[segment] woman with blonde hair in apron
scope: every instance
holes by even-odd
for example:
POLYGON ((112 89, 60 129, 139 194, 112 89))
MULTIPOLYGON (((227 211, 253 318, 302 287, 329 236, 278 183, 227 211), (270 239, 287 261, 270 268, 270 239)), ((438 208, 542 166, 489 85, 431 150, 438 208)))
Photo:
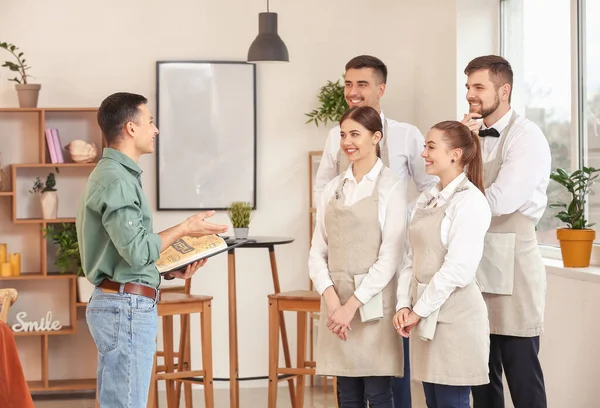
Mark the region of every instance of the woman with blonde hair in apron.
POLYGON ((396 274, 403 251, 407 218, 406 185, 392 170, 384 166, 380 158, 379 144, 383 131, 380 115, 372 107, 355 107, 348 110, 340 119, 341 133, 340 146, 350 161, 348 169, 328 183, 324 189, 317 211, 317 220, 309 256, 309 273, 316 289, 322 297, 316 356, 316 374, 337 377, 340 408, 365 407, 368 401, 370 408, 393 408, 391 381, 393 376, 402 377, 404 369, 402 341, 390 324, 395 312, 396 274))
POLYGON ((489 327, 487 308, 475 277, 483 253, 484 237, 491 223, 491 210, 483 192, 483 166, 478 136, 470 131, 468 127, 456 120, 437 123, 428 133, 422 156, 425 160, 427 173, 439 177, 440 183, 429 191, 424 191, 417 200, 409 226, 410 250, 399 276, 397 312, 393 320, 394 328, 404 337, 410 336, 411 370, 414 379, 422 381, 428 408, 469 408, 470 387, 488 383, 489 327))

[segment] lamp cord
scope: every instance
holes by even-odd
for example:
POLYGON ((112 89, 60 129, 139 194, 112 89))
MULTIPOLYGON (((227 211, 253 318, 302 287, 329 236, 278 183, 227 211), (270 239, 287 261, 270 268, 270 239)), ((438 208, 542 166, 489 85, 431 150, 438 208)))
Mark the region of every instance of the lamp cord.
POLYGON ((269 12, 269 0, 267 0, 267 12, 269 12))

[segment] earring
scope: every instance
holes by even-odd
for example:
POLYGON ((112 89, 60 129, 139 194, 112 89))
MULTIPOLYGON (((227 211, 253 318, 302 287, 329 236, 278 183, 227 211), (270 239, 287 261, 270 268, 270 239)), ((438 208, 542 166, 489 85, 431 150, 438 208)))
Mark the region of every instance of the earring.
POLYGON ((454 163, 456 161, 453 159, 451 159, 451 163, 454 163))

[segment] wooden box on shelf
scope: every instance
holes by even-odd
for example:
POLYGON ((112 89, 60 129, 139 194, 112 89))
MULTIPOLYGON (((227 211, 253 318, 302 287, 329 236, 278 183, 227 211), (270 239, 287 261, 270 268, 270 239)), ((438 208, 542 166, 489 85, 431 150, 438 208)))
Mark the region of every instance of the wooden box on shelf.
MULTIPOLYGON (((54 223, 75 223, 75 206, 82 187, 101 154, 102 149, 105 145, 96 121, 97 108, 75 108, 0 108, 0 143, 4 165, 10 165, 11 173, 9 186, 0 192, 0 206, 7 207, 4 198, 11 200, 12 223, 23 226, 19 228, 35 228, 39 234, 39 246, 26 244, 20 251, 24 257, 40 258, 38 271, 24 270, 20 276, 0 277, 0 287, 6 286, 8 282, 14 286, 32 284, 36 282, 65 282, 68 286, 68 307, 69 323, 54 331, 46 330, 14 333, 17 338, 38 336, 41 342, 41 379, 36 381, 28 381, 31 392, 95 390, 96 378, 70 379, 52 379, 49 367, 49 356, 51 352, 50 339, 59 339, 61 335, 73 335, 77 333, 78 311, 85 305, 77 302, 76 287, 76 276, 72 274, 62 274, 49 271, 48 249, 42 228, 54 223), (56 169, 65 177, 57 178, 57 189, 64 194, 65 208, 56 219, 44 219, 36 211, 27 207, 32 199, 28 193, 35 176, 46 177, 47 173, 56 169), (97 145, 98 155, 92 163, 74 163, 64 147, 74 140, 82 140, 97 145), (60 145, 64 162, 58 163, 51 159, 46 140, 46 128, 58 128, 60 132, 60 145), (8 128, 2 128, 3 119, 10 121, 8 128), (31 253, 38 249, 39 253, 31 253)), ((66 360, 63 365, 68 366, 71 362, 66 360)), ((4 234, 0 233, 0 242, 4 234)))

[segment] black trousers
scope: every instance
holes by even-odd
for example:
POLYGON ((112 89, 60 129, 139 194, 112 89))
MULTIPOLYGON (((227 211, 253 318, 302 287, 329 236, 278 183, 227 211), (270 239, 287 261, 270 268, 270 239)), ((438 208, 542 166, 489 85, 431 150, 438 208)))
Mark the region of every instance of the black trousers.
POLYGON ((474 408, 505 408, 502 378, 503 369, 505 374, 512 399, 515 408, 546 408, 547 404, 543 373, 538 357, 539 347, 539 336, 533 337, 520 337, 496 335, 490 335, 490 357, 489 361, 490 383, 485 385, 472 387, 472 392, 474 403, 474 408))
POLYGON ((392 377, 386 376, 358 377, 342 377, 338 376, 337 381, 339 404, 339 408, 362 408, 366 407, 368 402, 370 408, 393 408, 392 385, 392 377))

